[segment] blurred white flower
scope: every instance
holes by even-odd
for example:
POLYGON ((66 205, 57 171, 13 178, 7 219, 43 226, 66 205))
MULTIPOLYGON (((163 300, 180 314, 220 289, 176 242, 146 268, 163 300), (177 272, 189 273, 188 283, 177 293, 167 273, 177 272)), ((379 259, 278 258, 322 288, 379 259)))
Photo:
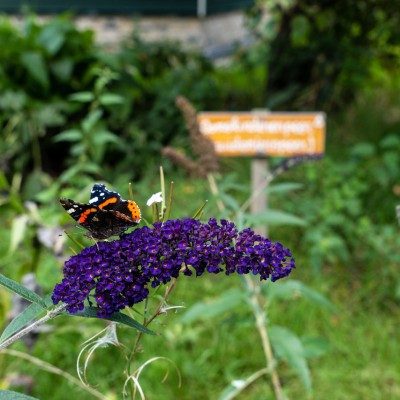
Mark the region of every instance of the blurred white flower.
POLYGON ((150 206, 154 203, 157 203, 162 202, 162 192, 158 192, 158 193, 153 194, 149 199, 146 204, 148 205, 146 206, 150 206))
POLYGON ((241 388, 245 387, 245 381, 243 380, 234 380, 231 382, 232 386, 233 386, 237 389, 241 389, 241 388))

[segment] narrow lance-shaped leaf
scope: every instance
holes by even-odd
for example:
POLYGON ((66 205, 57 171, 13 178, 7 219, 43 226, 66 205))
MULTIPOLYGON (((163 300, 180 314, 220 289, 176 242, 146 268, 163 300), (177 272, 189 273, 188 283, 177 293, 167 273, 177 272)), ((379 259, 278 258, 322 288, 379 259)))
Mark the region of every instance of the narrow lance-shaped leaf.
POLYGON ((66 34, 65 29, 58 25, 54 24, 50 24, 43 28, 37 40, 40 45, 41 45, 52 55, 56 54, 65 42, 66 34))
POLYGON ((108 105, 114 105, 123 104, 124 100, 123 97, 117 94, 111 93, 107 93, 100 95, 99 100, 100 104, 107 106, 108 105))
POLYGON ((300 189, 304 186, 300 183, 290 182, 286 182, 284 183, 274 184, 270 186, 268 186, 267 191, 269 194, 276 193, 282 193, 300 189))
POLYGON ((73 94, 69 96, 69 99, 73 101, 76 101, 84 103, 86 102, 90 102, 94 100, 94 95, 92 92, 86 91, 81 91, 83 92, 78 92, 73 94))
POLYGON ((285 300, 295 299, 297 300, 299 296, 309 300, 318 305, 328 309, 331 311, 335 311, 335 307, 324 295, 301 282, 296 280, 290 280, 272 285, 265 285, 262 290, 265 291, 270 301, 277 299, 287 299, 285 300))
POLYGON ((41 314, 42 314, 45 309, 40 305, 36 303, 32 303, 31 305, 27 307, 24 311, 17 315, 6 328, 3 332, 0 338, 0 342, 2 342, 10 337, 21 329, 29 323, 33 321, 41 314))
POLYGON ((29 301, 37 304, 46 309, 46 302, 36 293, 27 288, 15 281, 8 278, 1 274, 0 275, 0 285, 5 287, 29 301))
POLYGON ((42 54, 32 51, 26 51, 21 54, 21 63, 32 77, 45 88, 49 88, 49 80, 47 66, 42 54))
POLYGON ((81 124, 83 132, 87 133, 91 131, 95 125, 99 122, 103 114, 103 111, 98 109, 94 109, 96 110, 91 111, 84 119, 81 124))
POLYGON ((224 293, 217 299, 213 301, 207 302, 199 302, 193 305, 180 319, 180 323, 190 323, 197 320, 202 320, 214 318, 222 314, 223 313, 237 308, 239 304, 244 303, 245 297, 244 293, 239 290, 231 290, 224 293))
POLYGON ((285 328, 276 326, 272 326, 269 330, 269 335, 274 349, 278 357, 286 361, 296 372, 302 381, 306 390, 311 392, 311 380, 310 373, 305 355, 304 349, 301 340, 292 332, 285 328))
POLYGON ((39 400, 37 398, 23 394, 17 392, 6 390, 0 390, 0 399, 3 400, 39 400))
POLYGON ((269 210, 259 213, 255 215, 250 214, 246 215, 246 223, 250 225, 257 226, 264 224, 272 225, 276 226, 277 225, 288 225, 305 226, 307 221, 294 215, 284 212, 276 210, 269 209, 269 210))
POLYGON ((302 343, 304 351, 305 356, 307 359, 320 357, 328 352, 331 348, 331 344, 327 339, 318 337, 309 337, 305 338, 302 338, 302 343))
POLYGON ((138 322, 127 315, 117 312, 106 318, 99 318, 97 315, 99 310, 95 307, 86 307, 81 311, 74 313, 66 313, 66 315, 90 318, 98 318, 103 320, 105 319, 114 322, 120 323, 136 329, 146 334, 156 335, 156 333, 148 329, 138 322))
POLYGON ((92 139, 94 144, 98 145, 102 145, 108 143, 114 143, 123 146, 123 142, 117 135, 110 131, 104 130, 97 130, 95 134, 92 139))
POLYGON ((66 141, 73 142, 81 140, 83 136, 81 131, 77 129, 70 129, 61 132, 54 137, 54 142, 66 141))

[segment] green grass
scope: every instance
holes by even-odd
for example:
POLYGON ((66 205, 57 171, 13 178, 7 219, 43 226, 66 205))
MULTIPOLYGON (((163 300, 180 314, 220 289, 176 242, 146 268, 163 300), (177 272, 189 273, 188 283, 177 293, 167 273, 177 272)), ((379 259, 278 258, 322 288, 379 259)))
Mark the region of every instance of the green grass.
MULTIPOLYGON (((329 340, 331 348, 329 353, 310 363, 313 379, 314 392, 311 398, 316 399, 328 398, 336 400, 345 399, 396 399, 399 395, 400 386, 395 377, 399 376, 400 368, 398 361, 399 343, 396 339, 396 318, 393 312, 395 304, 390 302, 391 306, 383 307, 379 305, 366 306, 363 301, 362 286, 346 282, 349 278, 342 275, 314 277, 312 286, 316 288, 325 288, 326 295, 331 299, 338 310, 333 314, 323 312, 314 306, 301 302, 287 309, 282 319, 282 324, 290 327, 300 334, 311 336, 318 335, 329 340)), ((288 392, 291 398, 304 398, 300 386, 297 391, 293 387, 289 387, 288 392)), ((273 309, 274 314, 280 312, 273 309)))

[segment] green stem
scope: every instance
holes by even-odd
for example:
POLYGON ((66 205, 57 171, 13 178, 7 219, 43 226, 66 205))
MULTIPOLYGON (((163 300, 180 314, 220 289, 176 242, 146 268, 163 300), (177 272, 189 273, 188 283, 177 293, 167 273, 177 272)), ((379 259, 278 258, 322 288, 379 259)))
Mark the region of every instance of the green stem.
POLYGON ((10 345, 24 336, 39 326, 42 325, 51 319, 55 317, 66 308, 67 305, 63 303, 59 306, 54 309, 54 310, 47 312, 47 314, 38 320, 27 326, 8 339, 3 342, 0 346, 0 351, 10 345))
MULTIPOLYGON (((146 318, 147 312, 148 302, 148 298, 145 299, 144 309, 143 316, 144 314, 143 322, 143 326, 147 327, 161 312, 162 308, 166 302, 167 299, 171 293, 178 279, 174 278, 171 284, 167 289, 165 294, 163 298, 160 302, 157 308, 153 314, 149 319, 146 318)), ((127 375, 129 376, 132 374, 132 370, 131 365, 139 346, 139 343, 143 334, 142 332, 138 332, 136 339, 135 344, 133 349, 128 357, 127 375)), ((131 390, 132 395, 135 391, 135 386, 133 381, 131 381, 133 386, 131 390)), ((134 367, 133 370, 137 370, 134 367)))
POLYGON ((165 200, 166 196, 165 187, 165 183, 163 167, 161 165, 160 168, 160 180, 162 196, 161 209, 161 211, 159 217, 162 222, 164 220, 165 212, 165 200))
POLYGON ((156 310, 153 314, 143 325, 146 327, 161 313, 161 310, 165 303, 168 297, 172 291, 178 279, 174 278, 171 284, 167 289, 163 299, 159 304, 156 310))
MULTIPOLYGON (((250 295, 250 302, 255 317, 257 330, 258 330, 261 340, 267 368, 270 373, 273 387, 275 394, 277 400, 283 400, 284 396, 280 382, 279 376, 275 368, 276 363, 270 342, 267 330, 267 316, 264 310, 265 308, 262 303, 259 284, 253 280, 247 275, 244 276, 246 287, 250 295)), ((209 174, 208 179, 211 191, 214 195, 218 195, 218 187, 214 178, 213 175, 209 174)), ((241 207, 240 211, 244 211, 251 203, 254 198, 258 193, 253 193, 246 203, 241 207)), ((217 207, 222 211, 226 209, 225 204, 221 200, 217 207)), ((260 190, 264 190, 269 183, 272 177, 268 176, 265 181, 265 187, 260 188, 260 190)))
POLYGON ((284 396, 280 382, 279 376, 275 368, 276 364, 267 330, 267 317, 263 303, 262 305, 259 283, 255 281, 246 274, 245 278, 250 296, 250 300, 255 318, 257 329, 259 333, 262 345, 267 367, 270 373, 275 396, 277 400, 283 400, 284 396))
POLYGON ((168 220, 170 219, 170 216, 172 208, 173 196, 174 187, 174 183, 172 180, 170 183, 169 199, 167 209, 167 214, 165 219, 168 220))

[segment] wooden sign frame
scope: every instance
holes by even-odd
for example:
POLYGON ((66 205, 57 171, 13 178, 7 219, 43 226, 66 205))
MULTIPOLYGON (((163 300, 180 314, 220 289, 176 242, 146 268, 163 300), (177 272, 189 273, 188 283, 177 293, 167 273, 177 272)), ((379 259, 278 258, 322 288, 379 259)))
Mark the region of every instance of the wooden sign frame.
POLYGON ((223 156, 274 156, 287 157, 300 155, 323 154, 325 150, 325 135, 326 123, 325 112, 281 112, 256 111, 254 112, 203 112, 198 114, 198 121, 201 132, 212 140, 215 146, 217 153, 223 156))

